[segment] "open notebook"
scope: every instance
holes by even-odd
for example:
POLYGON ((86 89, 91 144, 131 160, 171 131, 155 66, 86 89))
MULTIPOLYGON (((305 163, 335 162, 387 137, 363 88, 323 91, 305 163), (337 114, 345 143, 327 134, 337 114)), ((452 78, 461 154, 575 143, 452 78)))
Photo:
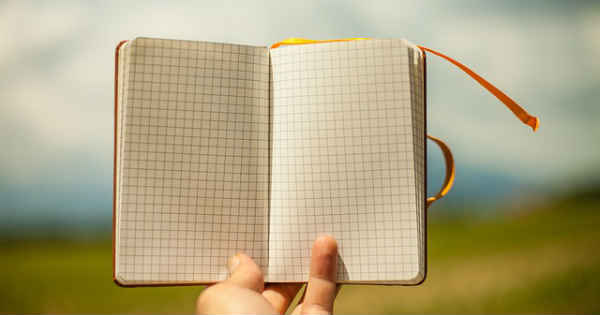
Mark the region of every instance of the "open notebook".
POLYGON ((320 234, 326 233, 336 237, 339 247, 338 282, 356 283, 417 284, 424 280, 426 271, 425 58, 421 49, 404 40, 360 40, 284 46, 273 48, 206 42, 139 38, 121 43, 117 49, 115 109, 115 148, 114 279, 120 285, 160 285, 216 282, 227 277, 226 260, 240 250, 253 257, 263 270, 267 282, 306 282, 312 241, 320 234))

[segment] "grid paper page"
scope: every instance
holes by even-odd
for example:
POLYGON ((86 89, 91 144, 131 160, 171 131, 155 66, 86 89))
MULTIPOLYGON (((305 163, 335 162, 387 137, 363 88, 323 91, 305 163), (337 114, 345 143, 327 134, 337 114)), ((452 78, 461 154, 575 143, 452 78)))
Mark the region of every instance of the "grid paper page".
POLYGON ((424 157, 424 116, 422 90, 413 86, 423 84, 421 72, 411 70, 413 60, 409 58, 416 48, 401 40, 365 40, 309 45, 286 46, 271 50, 272 76, 272 161, 268 281, 305 281, 308 276, 310 251, 313 240, 321 233, 331 234, 338 240, 340 253, 338 282, 417 283, 424 278, 423 207, 424 191, 423 178, 424 164, 415 165, 415 160, 424 157))
POLYGON ((269 163, 269 60, 267 48, 213 43, 139 38, 128 43, 123 52, 121 71, 117 149, 118 161, 116 273, 117 279, 123 284, 207 282, 226 278, 226 259, 240 250, 249 253, 263 269, 267 265, 269 163))

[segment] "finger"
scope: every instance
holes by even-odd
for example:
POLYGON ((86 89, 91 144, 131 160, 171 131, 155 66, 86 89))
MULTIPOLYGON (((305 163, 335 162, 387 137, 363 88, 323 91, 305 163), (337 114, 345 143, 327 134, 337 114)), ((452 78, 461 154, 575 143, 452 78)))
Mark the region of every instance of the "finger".
POLYGON ((279 284, 268 284, 262 294, 278 313, 283 314, 287 309, 294 298, 302 286, 302 283, 294 283, 292 284, 283 283, 279 284))
POLYGON ((238 253, 230 258, 228 261, 228 268, 230 272, 230 277, 224 282, 237 286, 250 289, 260 293, 264 290, 264 280, 262 272, 259 266, 248 256, 242 253, 238 253))
MULTIPOLYGON (((304 302, 306 291, 307 290, 305 290, 302 295, 298 302, 295 309, 294 310, 291 314, 292 315, 296 315, 300 314, 301 309, 304 302)), ((336 291, 335 296, 336 298, 338 294, 342 287, 342 284, 337 284, 336 287, 336 291)))
POLYGON ((310 271, 308 282, 303 303, 301 309, 301 314, 332 314, 334 301, 337 291, 336 286, 337 264, 337 242, 330 236, 320 236, 314 243, 311 254, 310 271))
POLYGON ((301 314, 301 311, 303 303, 305 298, 306 292, 306 287, 304 287, 304 289, 302 292, 302 294, 296 306, 292 312, 291 311, 291 315, 297 315, 301 314))
POLYGON ((291 315, 300 315, 301 313, 302 308, 303 304, 301 303, 300 302, 292 312, 291 315))

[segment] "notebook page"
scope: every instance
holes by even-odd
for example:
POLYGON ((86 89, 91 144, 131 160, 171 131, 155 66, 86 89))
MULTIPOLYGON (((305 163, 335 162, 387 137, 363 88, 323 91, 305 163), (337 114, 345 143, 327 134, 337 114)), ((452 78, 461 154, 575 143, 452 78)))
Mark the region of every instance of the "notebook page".
POLYGON ((118 121, 117 166, 116 276, 121 283, 132 284, 213 282, 227 277, 226 259, 239 251, 248 252, 263 269, 267 263, 269 163, 269 61, 268 48, 200 42, 138 38, 128 43, 124 57, 120 104, 118 121))
POLYGON ((272 163, 268 281, 305 281, 308 276, 310 250, 313 240, 321 233, 331 234, 338 240, 340 253, 338 278, 339 282, 418 283, 424 276, 424 236, 423 216, 424 198, 423 165, 416 167, 415 158, 423 158, 424 125, 423 100, 415 97, 423 91, 413 90, 412 83, 419 77, 412 72, 409 57, 415 48, 400 40, 365 40, 357 41, 280 47, 271 51, 272 75, 272 163))

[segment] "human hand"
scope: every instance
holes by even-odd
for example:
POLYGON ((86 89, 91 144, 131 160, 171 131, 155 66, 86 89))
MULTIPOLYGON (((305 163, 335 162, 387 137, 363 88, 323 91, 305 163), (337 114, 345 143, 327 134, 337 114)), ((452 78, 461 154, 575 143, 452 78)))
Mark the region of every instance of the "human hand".
MULTIPOLYGON (((284 314, 291 302, 300 289, 302 284, 270 284, 265 287, 262 271, 251 258, 243 254, 237 254, 229 259, 228 266, 230 273, 229 278, 204 290, 197 300, 197 314, 284 314)), ((294 310, 292 314, 331 314, 333 310, 333 303, 338 291, 336 284, 337 262, 337 243, 331 236, 321 236, 315 240, 312 248, 308 284, 304 295, 300 303, 294 310)))

